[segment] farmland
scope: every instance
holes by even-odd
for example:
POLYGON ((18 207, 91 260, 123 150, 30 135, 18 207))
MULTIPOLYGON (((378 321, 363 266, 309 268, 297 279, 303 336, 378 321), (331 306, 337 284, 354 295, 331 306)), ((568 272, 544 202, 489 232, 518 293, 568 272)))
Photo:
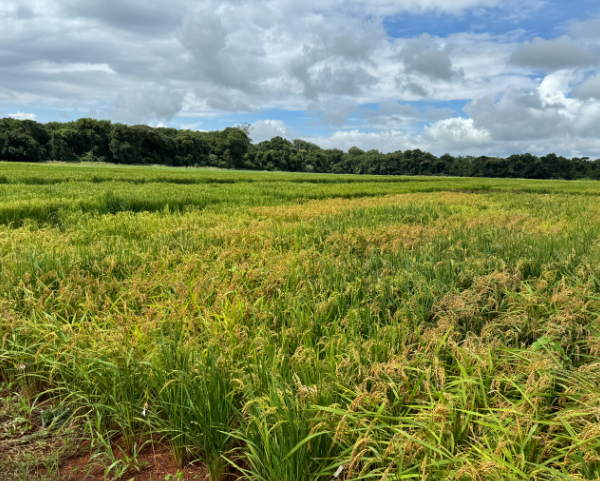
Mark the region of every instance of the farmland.
POLYGON ((592 181, 541 181, 268 173, 153 167, 0 163, 0 375, 0 479, 71 479, 62 467, 73 451, 48 461, 38 440, 71 439, 102 466, 105 479, 130 479, 144 474, 143 454, 165 448, 177 469, 200 465, 211 481, 234 479, 297 481, 344 479, 569 480, 600 479, 600 183, 592 181))

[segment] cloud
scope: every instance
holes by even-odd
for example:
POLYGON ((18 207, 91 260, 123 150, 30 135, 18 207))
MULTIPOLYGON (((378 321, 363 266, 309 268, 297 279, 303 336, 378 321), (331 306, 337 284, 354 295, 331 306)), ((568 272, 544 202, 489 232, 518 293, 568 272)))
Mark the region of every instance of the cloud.
POLYGON ((450 118, 454 113, 453 109, 445 108, 438 108, 431 106, 420 108, 414 105, 407 103, 401 103, 391 100, 387 100, 380 103, 377 109, 368 108, 361 110, 367 122, 370 127, 392 129, 407 129, 414 130, 413 126, 415 123, 430 122, 450 118))
POLYGON ((430 79, 436 81, 449 81, 464 77, 464 73, 461 69, 457 69, 453 67, 449 54, 449 47, 426 33, 421 36, 407 41, 397 57, 404 63, 404 72, 411 74, 421 74, 430 79))
POLYGON ((231 38, 234 33, 234 29, 224 25, 225 15, 218 13, 218 9, 209 8, 196 12, 185 19, 179 37, 182 46, 190 56, 186 66, 193 78, 214 85, 219 85, 227 89, 232 89, 248 92, 256 91, 258 79, 256 73, 261 71, 261 55, 260 48, 256 48, 255 41, 249 44, 235 41, 231 38))
POLYGON ((117 73, 106 63, 101 63, 97 64, 80 62, 72 63, 55 63, 43 62, 39 67, 49 73, 65 73, 84 72, 105 73, 114 75, 117 73))
POLYGON ((347 150, 351 147, 356 146, 363 150, 375 149, 385 153, 417 149, 426 150, 438 155, 448 152, 474 154, 480 155, 482 150, 492 152, 494 148, 498 149, 490 137, 489 133, 476 127, 471 119, 453 118, 439 121, 432 124, 421 134, 411 134, 405 131, 393 129, 375 132, 364 132, 357 129, 346 131, 338 131, 327 137, 307 137, 303 139, 317 144, 324 148, 339 148, 347 150))
MULTIPOLYGON (((476 155, 509 155, 513 153, 527 152, 542 155, 552 152, 568 156, 587 156, 596 158, 600 149, 600 141, 597 134, 600 123, 600 102, 593 98, 581 99, 569 97, 570 86, 579 80, 577 72, 559 71, 546 76, 536 89, 528 90, 509 88, 498 98, 484 96, 468 103, 464 110, 469 117, 454 117, 433 121, 420 133, 405 129, 393 129, 376 132, 366 132, 355 129, 335 132, 326 137, 305 138, 325 147, 341 147, 346 149, 354 145, 364 150, 375 148, 385 152, 418 148, 440 155, 446 153, 476 155)), ((379 109, 393 114, 410 115, 419 113, 410 106, 389 102, 379 109)), ((596 84, 597 80, 594 76, 589 82, 596 84)))
POLYGON ((201 131, 205 131, 205 130, 198 128, 203 124, 202 120, 197 122, 182 124, 179 129, 186 130, 201 131))
POLYGON ((425 132, 422 137, 426 144, 433 146, 444 146, 451 151, 461 151, 465 149, 479 148, 489 146, 491 139, 489 131, 476 126, 473 119, 457 118, 451 118, 438 121, 430 126, 425 132))
POLYGON ((403 92, 407 92, 417 97, 426 97, 429 93, 427 89, 422 85, 412 80, 406 81, 402 76, 398 75, 396 78, 396 84, 403 92))
POLYGON ((327 137, 304 137, 303 139, 314 143, 324 148, 337 148, 347 150, 355 145, 365 151, 375 149, 385 153, 400 150, 405 150, 413 148, 413 139, 407 134, 401 131, 395 130, 390 130, 375 132, 363 132, 357 129, 347 131, 338 131, 327 137))
POLYGON ((594 18, 583 20, 572 21, 568 23, 568 29, 570 33, 573 37, 581 39, 594 41, 600 39, 600 17, 596 17, 598 18, 594 18))
POLYGON ((253 123, 250 130, 250 136, 254 142, 259 142, 272 139, 274 137, 280 136, 289 139, 297 138, 297 133, 285 125, 287 124, 280 120, 260 120, 253 123))
MULTIPOLYGON (((367 5, 374 14, 384 15, 388 15, 400 12, 406 12, 416 14, 421 14, 429 12, 441 13, 453 15, 459 15, 468 10, 474 9, 495 8, 502 7, 515 14, 523 9, 523 2, 511 0, 421 0, 417 1, 413 0, 348 0, 343 2, 341 0, 329 3, 337 6, 342 3, 345 6, 356 11, 363 11, 367 5)), ((528 8, 537 9, 541 2, 537 1, 531 1, 528 8)))
POLYGON ((477 125, 490 131, 496 140, 508 141, 546 138, 558 130, 565 128, 564 124, 570 120, 562 114, 561 107, 546 104, 538 92, 524 92, 514 89, 510 89, 496 102, 488 96, 472 102, 464 109, 477 125))
POLYGON ((30 120, 34 121, 37 120, 37 116, 33 113, 29 113, 17 112, 18 113, 13 113, 8 115, 9 118, 20 120, 30 120))
POLYGON ((356 141, 362 148, 399 149, 422 147, 437 152, 496 152, 531 148, 584 151, 593 147, 599 123, 600 85, 598 78, 598 18, 565 25, 568 35, 552 40, 536 39, 522 43, 529 33, 514 28, 520 16, 539 8, 541 1, 493 0, 311 0, 201 0, 157 0, 148 4, 135 0, 0 0, 0 16, 7 19, 0 31, 0 107, 6 112, 69 112, 70 117, 93 115, 131 123, 197 124, 207 129, 224 124, 216 119, 243 113, 264 114, 265 119, 254 124, 253 137, 260 139, 275 135, 301 137, 304 128, 323 128, 322 143, 329 146, 347 146, 356 141), (271 120, 273 111, 288 111, 283 118, 294 117, 296 133, 280 120, 271 120), (466 32, 447 33, 470 18, 483 25, 466 32), (444 31, 415 32, 418 25, 425 31, 439 24, 444 19, 444 31), (400 27, 391 29, 389 20, 398 21, 400 27), (550 73, 542 79, 535 70, 550 73))
POLYGON ((180 22, 182 9, 185 12, 185 2, 176 0, 169 0, 170 8, 163 2, 147 2, 140 0, 64 0, 57 2, 62 14, 71 17, 88 19, 96 23, 101 23, 119 29, 154 35, 172 30, 180 22))
MULTIPOLYGON (((193 2, 189 0, 158 1, 142 8, 141 0, 50 0, 46 2, 16 0, 5 5, 7 15, 21 20, 7 22, 0 34, 0 45, 11 46, 0 50, 0 76, 3 84, 20 102, 119 113, 119 118, 125 117, 117 106, 111 110, 107 105, 124 104, 122 92, 135 90, 139 84, 175 85, 185 93, 182 114, 214 115, 220 112, 247 112, 270 108, 301 109, 316 103, 317 109, 327 112, 331 103, 377 103, 383 98, 412 99, 429 95, 433 98, 453 98, 464 95, 465 86, 460 82, 461 72, 472 80, 470 72, 457 62, 465 61, 460 52, 471 43, 469 55, 487 59, 495 41, 479 39, 423 37, 412 39, 390 39, 384 24, 384 16, 408 12, 460 13, 469 8, 502 6, 499 1, 425 2, 377 0, 344 2, 340 0, 295 2, 284 0, 233 0, 193 2), (404 72, 401 93, 394 78, 397 72, 404 72), (401 52, 406 61, 399 57, 392 59, 401 52), (20 14, 15 5, 23 7, 20 14)), ((333 114, 332 121, 339 123, 342 115, 333 114)), ((488 77, 489 73, 481 71, 475 77, 488 77)), ((139 122, 152 121, 140 117, 139 122)), ((469 68, 478 68, 476 61, 469 68)))
POLYGON ((306 35, 302 41, 302 47, 287 63, 289 73, 300 84, 304 97, 312 101, 317 100, 323 95, 354 96, 361 94, 363 90, 377 83, 377 78, 372 74, 377 63, 378 51, 386 44, 384 28, 380 22, 367 22, 354 18, 337 19, 332 23, 327 23, 323 17, 314 17, 308 25, 300 25, 306 35))
POLYGON ((474 101, 468 104, 464 111, 474 120, 476 127, 488 130, 495 141, 526 141, 533 142, 543 140, 554 141, 558 138, 593 138, 597 136, 597 127, 600 123, 600 103, 585 101, 569 97, 570 85, 578 78, 577 74, 563 71, 547 75, 538 88, 532 91, 522 91, 510 88, 496 103, 488 96, 474 101))
POLYGON ((553 40, 546 40, 538 37, 531 41, 523 44, 513 53, 510 60, 513 64, 524 67, 530 67, 546 71, 552 71, 572 68, 589 67, 598 63, 598 56, 586 47, 586 46, 576 42, 570 36, 563 36, 553 40))
POLYGON ((317 111, 322 110, 322 115, 321 117, 324 121, 337 127, 342 127, 346 122, 349 115, 359 110, 359 105, 355 102, 342 100, 342 101, 329 100, 327 101, 313 104, 309 104, 309 110, 317 111))
POLYGON ((574 88, 572 93, 575 98, 582 99, 595 99, 600 100, 600 76, 597 74, 588 78, 582 83, 574 88))
POLYGON ((185 94, 181 91, 162 86, 152 85, 153 84, 134 89, 129 89, 121 93, 115 105, 115 109, 110 112, 110 116, 116 120, 129 123, 139 123, 141 118, 146 122, 169 121, 181 110, 185 94))

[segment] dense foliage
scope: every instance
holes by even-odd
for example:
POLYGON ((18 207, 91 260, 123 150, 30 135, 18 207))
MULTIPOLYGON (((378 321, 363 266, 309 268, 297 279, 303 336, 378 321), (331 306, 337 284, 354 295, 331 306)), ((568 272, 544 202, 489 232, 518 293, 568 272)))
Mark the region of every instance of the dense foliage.
POLYGON ((104 120, 84 119, 66 123, 53 122, 45 124, 6 118, 0 120, 0 159, 12 161, 95 161, 122 164, 152 164, 172 166, 207 166, 234 169, 351 174, 408 175, 548 179, 600 179, 600 160, 591 161, 587 157, 570 159, 552 154, 540 157, 529 154, 513 155, 507 158, 443 155, 439 157, 417 149, 384 154, 376 150, 364 151, 354 146, 347 152, 337 149, 325 149, 304 140, 291 141, 278 137, 252 145, 247 128, 227 128, 221 131, 205 132, 167 128, 154 128, 144 125, 129 126, 104 120))
POLYGON ((376 177, 241 172, 153 167, 0 163, 0 276, 0 480, 58 480, 40 469, 46 444, 29 453, 27 472, 11 461, 24 458, 31 436, 81 436, 78 445, 104 467, 104 480, 134 479, 142 458, 167 447, 180 468, 199 459, 213 481, 357 481, 361 480, 568 481, 600 479, 600 252, 600 182, 497 179, 376 177), (20 401, 21 414, 7 419, 2 398, 20 401))

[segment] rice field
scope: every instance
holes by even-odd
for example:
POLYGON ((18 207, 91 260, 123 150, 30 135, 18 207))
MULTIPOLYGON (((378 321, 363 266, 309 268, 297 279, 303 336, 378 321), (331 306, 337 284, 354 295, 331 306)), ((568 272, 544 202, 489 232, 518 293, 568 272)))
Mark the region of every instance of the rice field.
POLYGON ((184 479, 192 465, 199 469, 195 479, 279 481, 348 480, 600 480, 600 183, 592 181, 543 181, 257 173, 151 167, 2 163, 0 167, 0 479, 92 479, 63 469, 71 456, 84 454, 102 470, 96 479, 184 479), (145 456, 164 448, 180 474, 149 478, 145 456), (48 461, 48 446, 39 439, 71 446, 48 461))

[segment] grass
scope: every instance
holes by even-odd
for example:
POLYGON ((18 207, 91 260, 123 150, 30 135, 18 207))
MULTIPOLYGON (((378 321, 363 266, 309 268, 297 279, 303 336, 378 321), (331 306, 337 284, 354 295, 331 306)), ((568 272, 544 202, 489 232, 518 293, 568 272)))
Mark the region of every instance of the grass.
MULTIPOLYGON (((212 481, 221 481, 231 474, 251 480, 411 479, 508 480, 600 479, 600 232, 599 183, 586 182, 387 177, 232 172, 209 170, 100 166, 0 164, 0 376, 10 389, 3 393, 5 401, 17 399, 32 412, 19 429, 52 426, 53 437, 63 436, 65 426, 81 434, 106 462, 106 480, 142 470, 137 453, 159 443, 168 445, 179 468, 194 462, 204 463, 212 481)), ((23 458, 20 469, 35 479, 60 479, 56 469, 36 474, 36 464, 23 458)), ((14 410, 0 418, 0 448, 3 452, 4 423, 19 417, 14 410)))

